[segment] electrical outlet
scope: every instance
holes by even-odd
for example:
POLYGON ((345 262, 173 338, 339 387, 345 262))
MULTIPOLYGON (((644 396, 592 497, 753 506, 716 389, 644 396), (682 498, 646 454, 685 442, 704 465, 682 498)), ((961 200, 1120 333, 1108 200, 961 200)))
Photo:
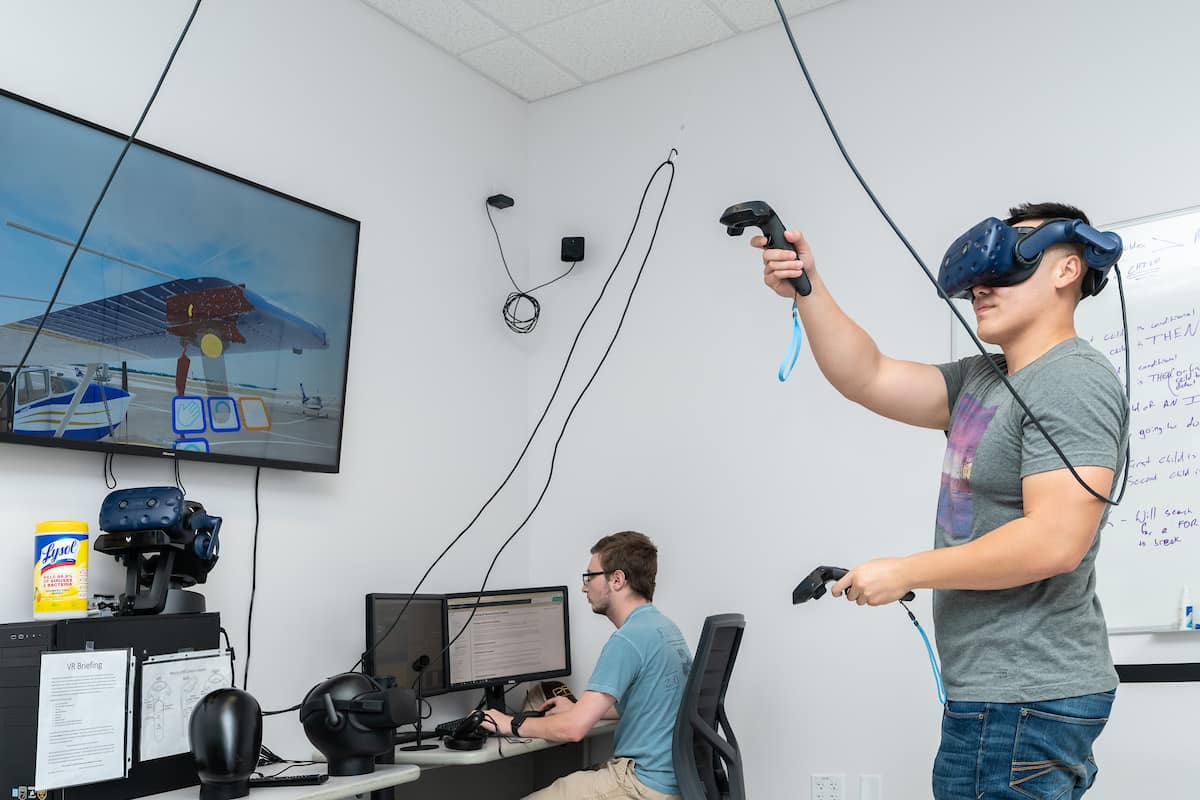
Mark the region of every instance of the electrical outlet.
POLYGON ((882 776, 877 774, 862 774, 860 778, 859 800, 882 800, 882 776))
POLYGON ((845 793, 844 788, 845 774, 813 774, 811 776, 811 783, 810 800, 845 800, 845 793))

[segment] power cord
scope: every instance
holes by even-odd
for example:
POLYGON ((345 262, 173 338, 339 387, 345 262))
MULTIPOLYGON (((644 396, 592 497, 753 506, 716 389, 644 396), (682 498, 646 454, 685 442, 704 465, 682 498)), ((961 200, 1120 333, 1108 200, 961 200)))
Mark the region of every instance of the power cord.
MULTIPOLYGON (((298 766, 309 766, 321 763, 316 761, 296 760, 286 759, 276 754, 267 745, 261 744, 256 766, 260 768, 280 764, 287 765, 275 773, 270 777, 281 775, 288 770, 298 766)), ((264 776, 261 770, 257 770, 252 774, 262 777, 264 776)))
MULTIPOLYGON (((433 713, 432 706, 429 702, 428 698, 424 697, 422 692, 421 701, 421 706, 418 710, 419 718, 423 721, 431 718, 433 713), (428 714, 424 713, 425 706, 428 707, 428 714)), ((417 673, 416 677, 409 688, 415 691, 424 674, 423 671, 417 673)))
MULTIPOLYGON (((850 157, 825 107, 796 42, 790 24, 779 0, 774 0, 779 15, 794 53, 799 63, 811 93, 844 160, 875 207, 918 264, 981 353, 985 356, 985 361, 1000 380, 1059 457, 1075 479, 1089 494, 1107 504, 1115 506, 1121 502, 1127 485, 1131 451, 1128 446, 1123 472, 1122 484, 1116 499, 1098 493, 1084 481, 1061 449, 1029 408, 978 338, 970 325, 960 313, 915 249, 884 208, 850 157)), ((1119 267, 1114 265, 1119 290, 1125 347, 1125 391, 1127 403, 1131 403, 1130 363, 1130 350, 1125 296, 1119 267)))
POLYGON ((118 484, 113 467, 113 463, 115 459, 115 453, 110 451, 104 454, 102 471, 106 486, 110 490, 116 489, 118 484))
POLYGON ((59 295, 75 258, 78 253, 102 202, 113 181, 118 170, 142 126, 166 78, 168 73, 198 11, 202 0, 197 0, 159 78, 157 83, 135 127, 126 139, 125 143, 104 184, 74 244, 54 290, 22 356, 11 378, 0 392, 0 408, 25 366, 53 308, 57 303, 59 295))
MULTIPOLYGON (((677 152, 673 147, 671 153, 666 160, 659 165, 648 182, 642 196, 634 223, 617 263, 618 265, 628 249, 642 212, 646 197, 655 178, 664 167, 670 166, 670 176, 650 241, 627 298, 616 328, 601 358, 567 414, 553 447, 549 471, 542 489, 535 503, 520 524, 501 545, 490 563, 470 614, 460 630, 448 643, 438 658, 450 649, 466 630, 475 615, 493 569, 502 553, 533 516, 547 493, 552 479, 558 450, 572 416, 607 359, 620 332, 654 244, 662 217, 673 185, 675 166, 672 159, 677 152)), ((587 317, 591 316, 603 295, 616 270, 615 265, 587 317)))
POLYGON ((515 291, 509 294, 502 311, 506 325, 515 333, 529 333, 534 329, 540 316, 540 303, 532 293, 569 275, 578 262, 572 262, 570 267, 560 275, 527 291, 520 289, 512 275, 506 260, 498 231, 491 213, 492 205, 489 198, 485 203, 485 209, 496 239, 501 259, 509 279, 515 291), (528 316, 522 316, 520 310, 522 301, 528 303, 531 309, 528 316))
MULTIPOLYGON (((620 332, 652 249, 671 190, 675 172, 674 158, 678 151, 672 148, 667 158, 654 170, 643 191, 632 226, 624 246, 598 295, 578 329, 550 398, 517 459, 504 479, 466 526, 457 534, 428 567, 391 624, 369 649, 364 651, 349 671, 355 671, 393 632, 417 593, 435 567, 469 530, 509 481, 523 460, 560 390, 568 368, 583 333, 605 294, 623 260, 638 226, 649 190, 664 167, 670 167, 670 176, 651 239, 628 295, 616 328, 600 360, 566 416, 554 445, 549 472, 542 490, 533 507, 520 524, 503 543, 491 561, 480 590, 481 595, 496 562, 504 550, 529 521, 546 495, 551 482, 558 449, 572 416, 607 359, 620 332)), ((433 661, 439 659, 461 635, 475 614, 479 600, 478 596, 465 625, 433 661)), ((288 708, 263 712, 263 717, 287 713, 300 709, 298 704, 288 708)))
POLYGON ((303 766, 312 766, 325 762, 311 761, 280 760, 282 761, 272 763, 285 763, 285 766, 270 775, 266 775, 259 770, 257 770, 252 774, 258 777, 277 777, 296 767, 303 766))
MULTIPOLYGON (((243 691, 247 690, 251 648, 253 611, 256 591, 257 557, 260 521, 260 495, 259 491, 261 472, 261 467, 256 467, 254 486, 255 516, 252 551, 251 589, 247 622, 246 645, 246 657, 244 662, 243 683, 243 691)), ((262 717, 273 716, 298 711, 303 705, 299 703, 283 709, 261 712, 262 717)))
MULTIPOLYGON (((464 528, 454 537, 434 560, 424 573, 396 617, 375 643, 362 654, 350 671, 355 671, 363 662, 367 655, 371 654, 393 632, 417 593, 435 567, 471 528, 507 484, 523 460, 560 390, 567 371, 582 335, 608 288, 623 260, 639 222, 647 194, 659 172, 666 166, 670 166, 672 184, 674 176, 675 165, 672 159, 678 153, 673 147, 668 158, 657 167, 647 183, 638 206, 634 221, 625 245, 603 285, 598 295, 578 329, 563 365, 552 393, 518 457, 504 479, 464 528)), ((580 393, 564 422, 554 449, 554 455, 571 416, 610 352, 625 317, 650 252, 649 247, 625 304, 617 330, 587 384, 580 393)), ((524 526, 533 513, 533 510, 509 537, 494 558, 492 564, 507 545, 524 526)), ((671 183, 669 183, 655 226, 655 235, 670 193, 671 183)), ((539 505, 546 492, 552 475, 553 462, 552 458, 550 475, 537 501, 539 505)), ((265 712, 269 714, 283 713, 300 707, 298 705, 291 709, 286 709, 276 712, 265 712)), ((653 247, 653 237, 649 246, 653 247)), ((489 566, 488 575, 492 572, 489 566)))
POLYGON ((258 541, 259 537, 260 517, 260 488, 261 467, 256 467, 254 483, 254 502, 255 512, 252 545, 251 587, 248 608, 246 635, 246 653, 243 676, 243 690, 248 692, 248 675, 250 663, 254 604, 256 591, 258 541))
POLYGON ((236 688, 235 664, 236 658, 235 653, 227 631, 223 626, 219 628, 220 633, 224 638, 226 646, 230 654, 230 659, 231 681, 230 686, 236 688))

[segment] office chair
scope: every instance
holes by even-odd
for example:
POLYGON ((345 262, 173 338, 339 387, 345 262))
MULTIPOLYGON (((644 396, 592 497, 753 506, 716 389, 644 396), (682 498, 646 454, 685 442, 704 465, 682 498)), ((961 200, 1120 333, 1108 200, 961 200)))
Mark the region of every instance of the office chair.
POLYGON ((741 753, 725 712, 724 699, 745 626, 744 616, 739 613, 709 616, 704 623, 693 664, 687 680, 673 735, 673 764, 683 800, 744 800, 745 794, 741 753))

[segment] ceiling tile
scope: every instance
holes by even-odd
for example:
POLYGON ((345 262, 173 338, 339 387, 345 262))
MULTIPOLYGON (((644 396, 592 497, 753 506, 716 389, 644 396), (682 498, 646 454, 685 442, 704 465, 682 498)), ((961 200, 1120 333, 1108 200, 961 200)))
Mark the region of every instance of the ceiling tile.
MULTIPOLYGON (((728 20, 734 24, 740 33, 779 22, 778 10, 772 0, 705 0, 728 20)), ((838 0, 782 0, 782 6, 789 19, 806 12, 838 2, 838 0)))
POLYGON ((525 43, 513 37, 504 39, 464 53, 459 57, 466 63, 507 89, 528 101, 539 99, 581 86, 579 81, 525 43))
POLYGON ((512 31, 520 32, 604 3, 610 0, 471 0, 475 6, 512 31))
POLYGON ((453 54, 457 54, 503 38, 507 32, 464 0, 362 0, 418 35, 453 54))
POLYGON ((613 1, 527 31, 523 36, 542 52, 585 80, 597 80, 732 36, 734 31, 709 7, 694 0, 613 0, 613 1))

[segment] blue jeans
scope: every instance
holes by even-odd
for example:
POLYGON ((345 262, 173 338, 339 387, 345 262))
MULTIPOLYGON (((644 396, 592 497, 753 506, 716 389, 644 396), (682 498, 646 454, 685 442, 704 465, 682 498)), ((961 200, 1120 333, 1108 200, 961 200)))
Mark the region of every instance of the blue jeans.
POLYGON ((1106 724, 1116 691, 1050 701, 1012 704, 949 701, 943 715, 941 746, 934 763, 932 783, 934 800, 1079 800, 1095 780, 1097 770, 1091 746, 1106 724))

